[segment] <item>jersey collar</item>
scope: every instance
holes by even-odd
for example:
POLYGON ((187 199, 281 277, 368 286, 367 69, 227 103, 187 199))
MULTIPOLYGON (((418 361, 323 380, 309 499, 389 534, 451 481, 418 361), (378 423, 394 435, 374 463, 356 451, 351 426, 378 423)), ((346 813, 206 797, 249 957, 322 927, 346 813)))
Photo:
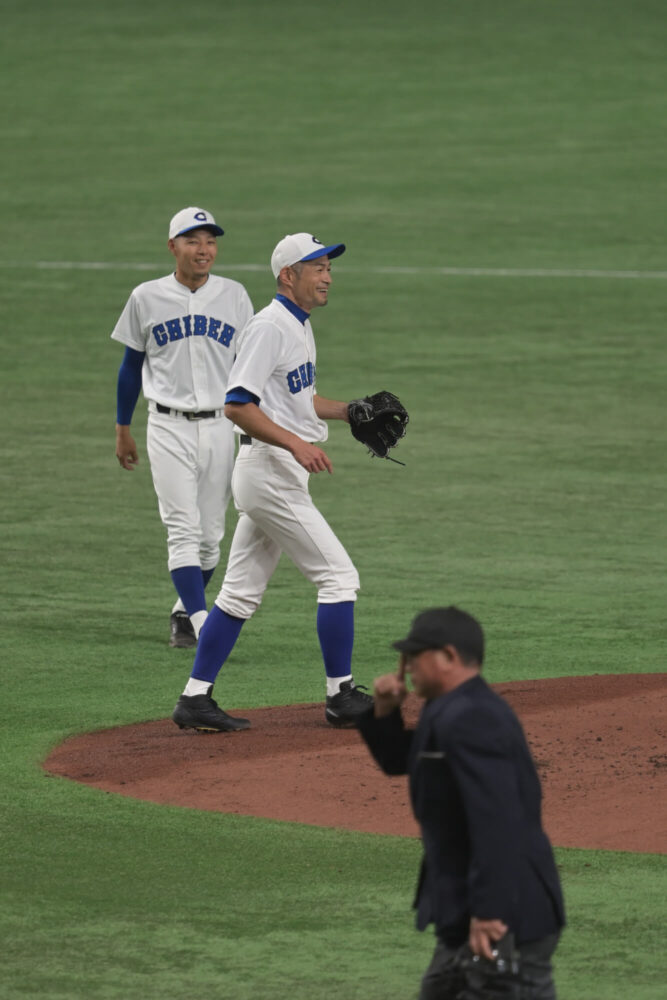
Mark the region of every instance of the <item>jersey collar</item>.
POLYGON ((309 313, 305 311, 290 299, 278 292, 275 297, 292 315, 294 315, 303 326, 309 317, 309 313))

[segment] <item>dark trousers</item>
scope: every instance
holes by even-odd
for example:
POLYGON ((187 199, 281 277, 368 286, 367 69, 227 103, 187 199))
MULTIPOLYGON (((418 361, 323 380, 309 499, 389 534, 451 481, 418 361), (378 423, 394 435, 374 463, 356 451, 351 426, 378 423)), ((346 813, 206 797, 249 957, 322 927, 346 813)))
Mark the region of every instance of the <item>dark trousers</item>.
POLYGON ((518 972, 499 973, 491 963, 474 959, 467 945, 451 947, 438 940, 432 960, 422 980, 419 1000, 557 1000, 552 975, 551 958, 557 946, 559 934, 554 934, 539 940, 518 946, 518 972))

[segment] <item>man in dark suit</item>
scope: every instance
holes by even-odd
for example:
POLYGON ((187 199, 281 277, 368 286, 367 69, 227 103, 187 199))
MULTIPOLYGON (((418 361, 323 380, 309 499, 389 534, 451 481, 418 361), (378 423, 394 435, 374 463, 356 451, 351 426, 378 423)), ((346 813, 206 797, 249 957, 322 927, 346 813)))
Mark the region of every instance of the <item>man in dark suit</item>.
POLYGON ((387 774, 409 774, 412 807, 422 833, 424 854, 415 905, 419 930, 433 922, 438 941, 431 963, 422 981, 420 1000, 473 1000, 502 997, 520 1000, 556 1000, 550 961, 565 921, 561 888, 551 846, 541 824, 541 791, 539 779, 519 720, 507 702, 491 690, 480 674, 484 656, 484 636, 480 624, 470 615, 454 607, 428 609, 415 617, 407 637, 392 644, 401 654, 398 672, 375 679, 373 707, 361 717, 358 728, 377 762, 387 774), (425 699, 416 730, 406 729, 400 708, 406 696, 406 672, 417 695, 425 699))

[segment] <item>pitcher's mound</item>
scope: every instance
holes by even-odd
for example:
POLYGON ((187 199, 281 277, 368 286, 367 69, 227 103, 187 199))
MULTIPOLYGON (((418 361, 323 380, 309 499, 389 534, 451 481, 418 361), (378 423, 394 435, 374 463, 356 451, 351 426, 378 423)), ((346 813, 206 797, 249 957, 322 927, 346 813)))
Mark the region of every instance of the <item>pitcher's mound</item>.
MULTIPOLYGON (((417 836, 418 831, 411 814, 405 778, 388 778, 378 770, 356 730, 334 730, 325 722, 322 703, 244 710, 223 705, 229 712, 251 719, 252 729, 233 734, 205 734, 179 730, 169 718, 72 737, 56 749, 45 762, 47 771, 113 792, 158 803, 377 833, 417 836)), ((543 783, 545 829, 556 846, 658 853, 667 852, 667 748, 665 744, 667 673, 562 678, 493 685, 520 716, 543 783)), ((417 719, 420 703, 412 694, 404 706, 408 720, 417 719)))

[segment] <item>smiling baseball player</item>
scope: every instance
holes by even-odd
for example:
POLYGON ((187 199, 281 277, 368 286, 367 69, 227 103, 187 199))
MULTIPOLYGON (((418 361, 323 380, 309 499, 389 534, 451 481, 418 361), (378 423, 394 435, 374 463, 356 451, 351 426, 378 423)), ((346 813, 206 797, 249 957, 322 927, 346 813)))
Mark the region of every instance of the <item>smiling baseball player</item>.
POLYGON ((236 281, 210 274, 223 230, 208 211, 188 206, 170 220, 168 246, 176 261, 175 272, 135 287, 111 336, 126 346, 118 377, 117 396, 116 453, 121 467, 131 471, 138 461, 138 452, 129 428, 141 388, 148 403, 147 450, 161 518, 167 530, 168 566, 178 597, 171 614, 170 646, 193 647, 207 614, 205 588, 219 560, 234 457, 234 435, 224 412, 225 393, 239 332, 253 316, 252 304, 244 287, 236 281))
POLYGON ((373 700, 356 685, 352 676, 353 610, 359 584, 358 574, 345 549, 311 499, 308 489, 309 473, 332 472, 332 464, 320 445, 328 439, 327 419, 349 420, 349 403, 324 398, 315 391, 316 349, 309 316, 313 309, 327 305, 331 279, 331 260, 345 252, 344 244, 325 245, 306 232, 286 236, 274 249, 271 264, 279 294, 247 325, 239 341, 237 357, 230 375, 225 412, 242 432, 231 486, 239 515, 222 587, 201 634, 192 673, 172 715, 179 727, 226 732, 250 727, 248 720, 230 717, 212 698, 213 685, 244 624, 257 609, 283 551, 317 590, 317 631, 325 667, 327 689, 325 719, 336 727, 352 726, 373 700))

